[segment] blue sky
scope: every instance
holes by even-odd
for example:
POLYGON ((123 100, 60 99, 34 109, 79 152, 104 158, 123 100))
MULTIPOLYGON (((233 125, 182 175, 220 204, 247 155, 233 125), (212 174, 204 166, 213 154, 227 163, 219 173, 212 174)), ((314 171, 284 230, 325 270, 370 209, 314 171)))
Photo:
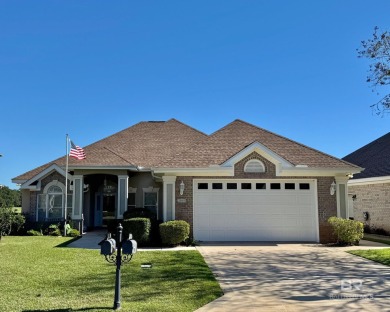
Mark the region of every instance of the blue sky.
MULTIPOLYGON (((15 188, 12 178, 65 154, 65 136, 67 132, 76 145, 85 146, 141 121, 177 119, 206 133, 211 133, 237 118, 244 120, 337 157, 342 157, 388 132, 390 118, 373 115, 369 106, 380 98, 365 81, 369 62, 358 58, 356 50, 360 45, 360 41, 371 37, 374 26, 390 30, 390 1, 329 0, 325 1, 238 1, 220 0, 206 1, 40 1, 0 1, 0 105, 1 109, 0 136, 0 184, 15 188)), ((380 90, 383 97, 388 90, 380 90)))

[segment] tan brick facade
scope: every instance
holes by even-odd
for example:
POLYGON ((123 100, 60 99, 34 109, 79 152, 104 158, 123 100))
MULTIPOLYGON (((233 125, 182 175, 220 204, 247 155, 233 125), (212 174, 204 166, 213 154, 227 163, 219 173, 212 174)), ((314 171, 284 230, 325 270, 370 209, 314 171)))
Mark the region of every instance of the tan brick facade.
MULTIPOLYGON (((332 233, 332 229, 327 221, 329 217, 337 215, 337 210, 336 195, 330 195, 329 188, 334 179, 333 177, 283 177, 283 179, 317 179, 317 184, 318 206, 319 234, 321 243, 326 243, 335 242, 335 238, 332 233)), ((223 179, 279 179, 282 177, 276 177, 274 164, 262 157, 256 153, 252 153, 235 164, 234 177, 223 177, 223 179), (245 163, 251 159, 257 159, 263 162, 266 169, 264 173, 245 173, 244 170, 245 163)), ((200 177, 177 177, 175 188, 176 203, 175 214, 175 218, 178 220, 184 220, 190 223, 192 233, 193 225, 193 180, 200 177), (179 191, 179 186, 182 180, 185 185, 184 195, 180 196, 179 191), (178 202, 177 199, 186 199, 185 203, 178 202)), ((207 179, 219 179, 222 177, 210 176, 208 177, 201 177, 207 179)))
POLYGON ((362 222, 372 230, 384 230, 390 233, 390 183, 379 183, 375 184, 371 184, 348 186, 348 193, 352 195, 356 195, 356 197, 353 201, 354 217, 357 220, 362 222), (369 216, 368 220, 364 220, 363 212, 368 212, 369 216))

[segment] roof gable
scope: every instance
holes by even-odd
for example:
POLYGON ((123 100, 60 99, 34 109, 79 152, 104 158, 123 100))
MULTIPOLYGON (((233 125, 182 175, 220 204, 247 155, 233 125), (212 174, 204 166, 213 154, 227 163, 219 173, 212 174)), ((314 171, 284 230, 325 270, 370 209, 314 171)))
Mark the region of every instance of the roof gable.
POLYGON ((238 162, 254 152, 258 154, 271 162, 277 167, 283 167, 285 168, 294 166, 289 162, 272 151, 262 144, 256 141, 247 146, 242 150, 226 161, 220 166, 232 167, 238 162))
MULTIPOLYGON (((55 164, 51 164, 50 166, 46 167, 46 168, 35 175, 30 179, 24 182, 21 186, 21 188, 27 188, 33 190, 38 190, 40 187, 40 183, 39 181, 50 174, 54 171, 55 171, 62 175, 63 176, 65 176, 65 172, 62 168, 55 164)), ((72 180, 72 177, 69 177, 70 180, 72 180)))

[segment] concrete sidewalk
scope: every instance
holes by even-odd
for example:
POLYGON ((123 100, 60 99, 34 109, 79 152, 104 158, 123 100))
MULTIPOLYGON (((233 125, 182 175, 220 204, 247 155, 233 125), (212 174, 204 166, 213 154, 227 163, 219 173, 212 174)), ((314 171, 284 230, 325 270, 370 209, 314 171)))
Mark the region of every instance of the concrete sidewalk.
POLYGON ((390 267, 386 266, 346 253, 347 250, 364 249, 390 248, 390 246, 361 240, 361 246, 345 247, 327 247, 317 244, 277 244, 245 243, 217 245, 207 244, 197 247, 212 270, 224 291, 225 295, 201 308, 196 312, 255 311, 390 311, 389 305, 390 299, 390 267))
POLYGON ((95 231, 87 232, 82 235, 82 237, 69 244, 67 247, 74 248, 96 249, 100 249, 99 243, 105 238, 107 234, 107 230, 97 230, 95 231))

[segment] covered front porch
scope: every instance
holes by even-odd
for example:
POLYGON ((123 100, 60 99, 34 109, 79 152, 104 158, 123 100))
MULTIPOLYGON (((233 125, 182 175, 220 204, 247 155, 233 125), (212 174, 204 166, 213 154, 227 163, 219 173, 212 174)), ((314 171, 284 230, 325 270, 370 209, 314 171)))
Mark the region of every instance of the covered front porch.
POLYGON ((142 208, 146 209, 158 220, 166 221, 174 219, 175 185, 176 177, 159 177, 154 175, 150 172, 136 172, 128 171, 124 172, 106 171, 102 170, 93 172, 85 170, 74 172, 71 190, 72 194, 72 205, 70 217, 73 227, 85 230, 90 230, 109 227, 114 223, 116 224, 118 220, 122 220, 124 212, 142 208))

